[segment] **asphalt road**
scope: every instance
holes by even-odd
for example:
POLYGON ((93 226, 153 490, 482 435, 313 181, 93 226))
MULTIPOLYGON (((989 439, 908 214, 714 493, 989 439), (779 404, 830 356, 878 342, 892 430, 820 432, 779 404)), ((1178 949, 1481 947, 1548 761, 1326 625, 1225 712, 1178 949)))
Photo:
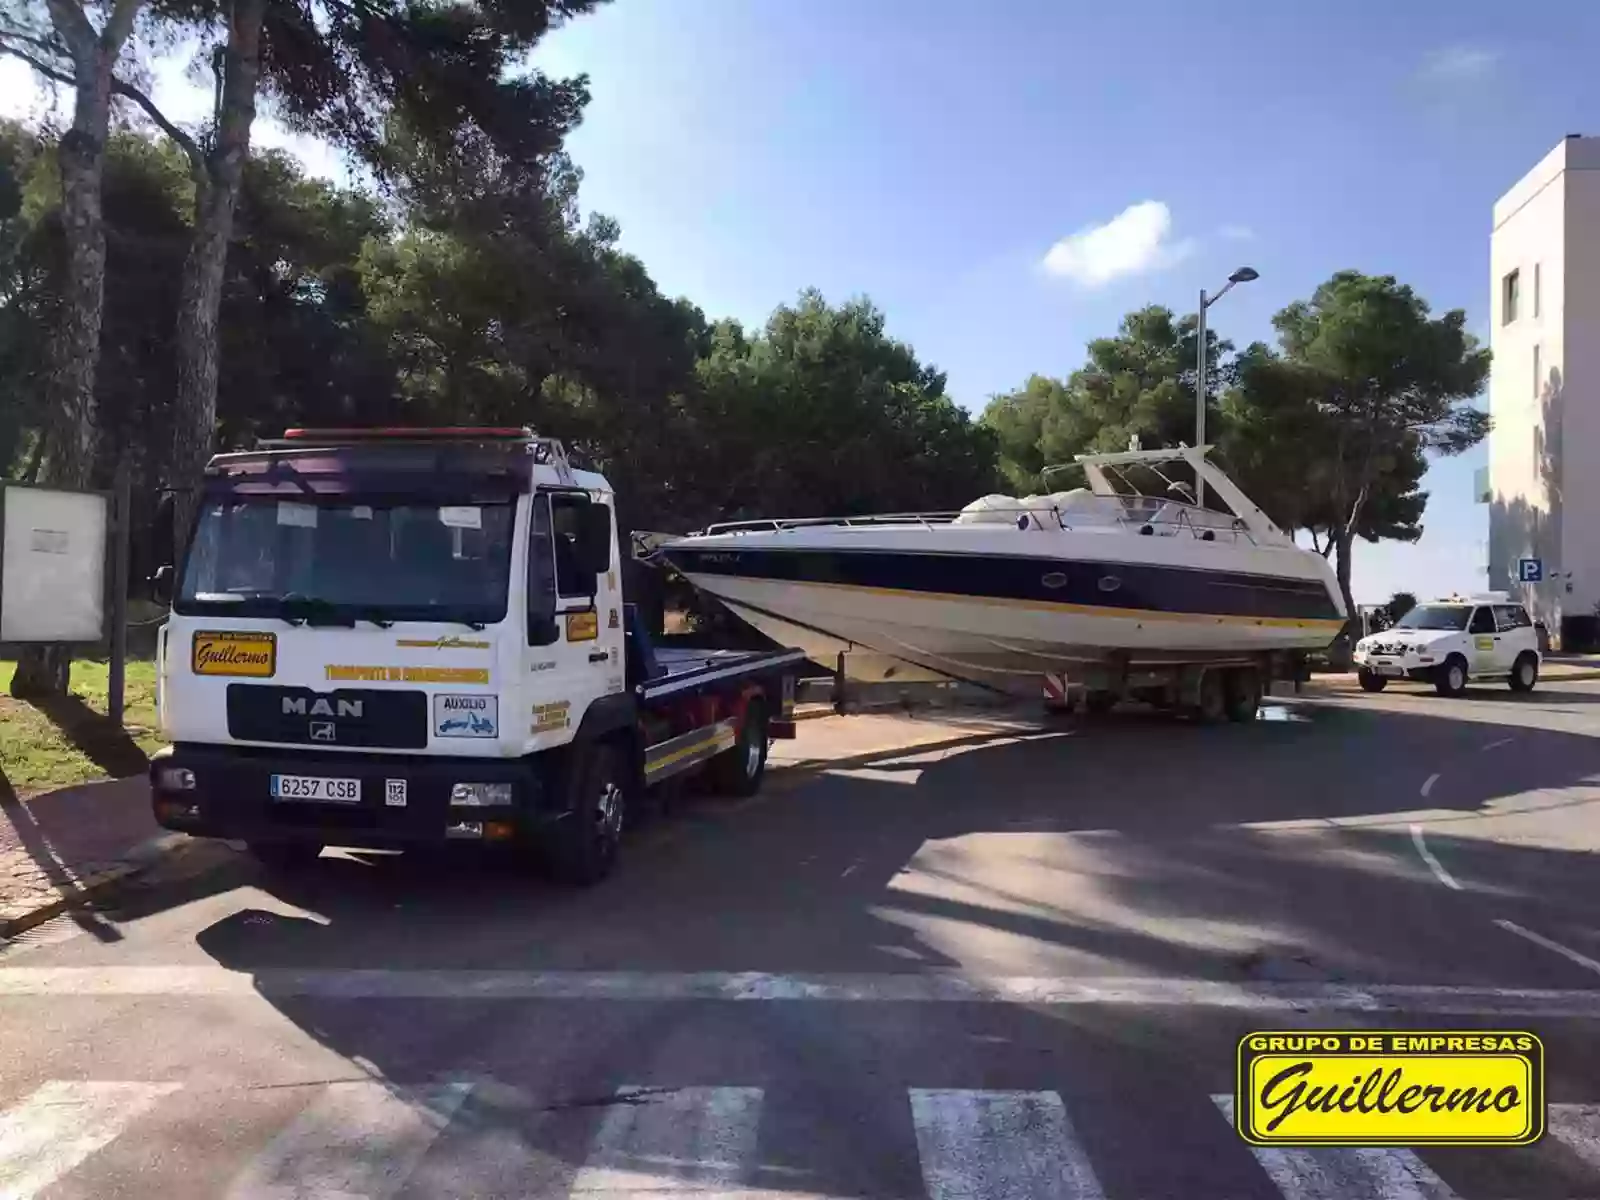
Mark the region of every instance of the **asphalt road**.
POLYGON ((128 896, 118 910, 57 924, 0 953, 0 1197, 842 1197, 1449 1197, 1600 1197, 1600 685, 1565 683, 1524 699, 1487 689, 1455 702, 1406 690, 1278 705, 1251 727, 1196 728, 1127 714, 1090 726, 907 725, 916 747, 847 757, 821 776, 780 778, 754 803, 701 802, 639 837, 618 876, 595 891, 567 894, 494 865, 332 855, 295 877, 270 878, 230 855, 200 855, 128 896), (1232 1132, 1219 1099, 1231 1091, 1236 1039, 1252 1029, 1330 1028, 1535 1029, 1546 1043, 1552 1133, 1533 1148, 1254 1152, 1232 1132))

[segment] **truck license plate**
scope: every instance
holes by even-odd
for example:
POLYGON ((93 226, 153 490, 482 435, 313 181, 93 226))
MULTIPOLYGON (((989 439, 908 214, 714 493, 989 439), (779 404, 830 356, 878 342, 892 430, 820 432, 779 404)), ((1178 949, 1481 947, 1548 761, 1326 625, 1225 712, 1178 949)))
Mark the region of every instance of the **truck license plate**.
POLYGON ((360 780, 352 778, 333 778, 275 774, 270 776, 270 793, 273 798, 280 800, 343 803, 360 803, 360 780))
POLYGON ((1392 663, 1378 663, 1377 670, 1380 675, 1394 677, 1404 676, 1405 668, 1400 665, 1392 663))

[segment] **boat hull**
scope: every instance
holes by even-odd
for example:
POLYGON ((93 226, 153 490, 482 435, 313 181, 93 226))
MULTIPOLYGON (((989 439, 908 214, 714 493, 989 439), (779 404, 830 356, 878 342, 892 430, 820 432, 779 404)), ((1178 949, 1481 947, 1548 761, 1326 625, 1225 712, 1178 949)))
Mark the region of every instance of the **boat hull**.
POLYGON ((812 532, 806 539, 783 533, 684 539, 663 549, 668 559, 699 589, 716 597, 769 637, 804 650, 818 664, 837 669, 842 651, 846 673, 861 679, 957 678, 1028 689, 1046 672, 1072 673, 1103 664, 1158 665, 1233 659, 1274 651, 1309 651, 1324 648, 1342 627, 1343 613, 1324 561, 1295 547, 1226 549, 1185 539, 1078 537, 1078 547, 1019 531, 877 531, 872 541, 849 529, 812 532), (1144 553, 1139 560, 1109 557, 1129 541, 1144 553), (923 549, 936 537, 938 551, 923 549))

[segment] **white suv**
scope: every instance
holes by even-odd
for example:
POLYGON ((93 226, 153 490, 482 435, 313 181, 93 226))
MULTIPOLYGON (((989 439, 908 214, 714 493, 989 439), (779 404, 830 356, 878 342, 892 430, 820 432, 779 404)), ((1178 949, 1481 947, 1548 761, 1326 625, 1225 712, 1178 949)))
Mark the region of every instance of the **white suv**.
POLYGON ((1389 629, 1362 638, 1355 647, 1354 658, 1361 687, 1368 692, 1380 692, 1391 678, 1431 681, 1441 696, 1461 695, 1470 679, 1491 679, 1508 682, 1513 691, 1531 692, 1537 683, 1541 660, 1537 632, 1525 607, 1502 592, 1465 598, 1456 597, 1416 606, 1389 629))

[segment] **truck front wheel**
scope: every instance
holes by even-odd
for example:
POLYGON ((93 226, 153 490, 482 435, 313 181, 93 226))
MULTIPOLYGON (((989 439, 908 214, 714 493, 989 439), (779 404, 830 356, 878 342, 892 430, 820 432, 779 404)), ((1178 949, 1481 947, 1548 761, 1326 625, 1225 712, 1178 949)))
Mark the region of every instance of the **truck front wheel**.
POLYGON ((756 795, 763 782, 768 750, 767 721, 764 703, 759 699, 751 699, 746 707, 738 739, 732 748, 712 760, 709 769, 712 784, 719 793, 742 798, 756 795))
POLYGON ((575 745, 562 782, 565 815, 552 827, 545 852, 552 876, 565 883, 582 887, 599 882, 611 872, 617 859, 628 812, 629 778, 623 756, 616 746, 605 741, 575 745))

